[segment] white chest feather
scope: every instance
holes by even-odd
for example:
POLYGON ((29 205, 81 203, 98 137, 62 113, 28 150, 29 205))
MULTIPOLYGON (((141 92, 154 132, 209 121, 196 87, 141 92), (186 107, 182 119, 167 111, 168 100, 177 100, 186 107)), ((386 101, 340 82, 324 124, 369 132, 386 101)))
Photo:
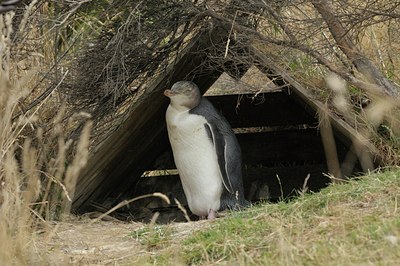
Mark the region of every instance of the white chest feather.
POLYGON ((208 123, 204 117, 187 112, 189 111, 180 112, 169 105, 166 115, 166 120, 170 142, 173 150, 174 158, 188 202, 190 210, 197 215, 202 216, 207 215, 210 209, 217 211, 220 206, 220 199, 223 188, 216 153, 213 145, 208 135, 204 124, 208 123))

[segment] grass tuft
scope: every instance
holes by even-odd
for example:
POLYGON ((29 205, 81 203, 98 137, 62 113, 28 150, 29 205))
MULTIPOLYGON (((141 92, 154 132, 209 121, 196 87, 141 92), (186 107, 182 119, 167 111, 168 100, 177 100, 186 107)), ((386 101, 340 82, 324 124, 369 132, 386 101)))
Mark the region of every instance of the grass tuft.
POLYGON ((217 220, 211 228, 196 233, 182 242, 184 248, 183 257, 187 263, 196 265, 220 263, 221 261, 244 265, 252 264, 259 265, 355 265, 376 264, 393 265, 400 259, 399 241, 400 237, 400 221, 397 204, 400 193, 400 171, 389 172, 374 174, 343 184, 332 185, 319 193, 307 194, 290 202, 283 202, 276 204, 260 204, 242 212, 232 213, 225 218, 217 220))
POLYGON ((171 227, 165 226, 156 226, 152 227, 146 226, 147 227, 140 228, 129 234, 129 236, 138 241, 143 245, 145 246, 147 250, 156 250, 161 248, 165 246, 171 239, 173 231, 171 227))

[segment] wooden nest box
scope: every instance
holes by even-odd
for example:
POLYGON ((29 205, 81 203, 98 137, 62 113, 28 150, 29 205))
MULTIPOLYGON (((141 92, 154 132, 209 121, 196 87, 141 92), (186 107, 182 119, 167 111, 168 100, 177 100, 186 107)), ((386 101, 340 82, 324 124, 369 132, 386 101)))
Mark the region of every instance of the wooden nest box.
MULTIPOLYGON (((353 175, 374 167, 368 143, 362 140, 354 130, 339 118, 326 111, 324 105, 312 98, 303 87, 283 71, 265 64, 266 60, 262 55, 255 53, 257 59, 252 68, 257 68, 272 84, 272 89, 263 90, 257 93, 236 93, 208 96, 212 103, 228 119, 236 134, 242 149, 245 194, 248 200, 277 200, 291 196, 305 189, 315 191, 327 186, 332 180, 327 174, 340 178, 353 175), (354 145, 354 139, 358 144, 354 145)), ((165 112, 170 100, 162 95, 163 89, 170 88, 173 83, 180 80, 193 80, 204 93, 216 82, 223 72, 220 68, 201 68, 208 59, 207 48, 218 41, 226 41, 226 35, 211 34, 202 32, 188 45, 168 71, 153 83, 132 110, 128 118, 97 150, 91 157, 86 167, 78 180, 72 210, 78 213, 96 210, 105 211, 122 201, 149 193, 160 192, 169 196, 173 204, 176 197, 184 206, 186 202, 174 164, 165 126, 165 112)), ((161 201, 149 198, 133 203, 125 208, 134 219, 146 217, 146 212, 150 213, 161 208, 171 208, 161 201), (145 208, 144 212, 137 212, 135 218, 135 211, 145 208)), ((235 67, 233 71, 241 70, 243 75, 251 66, 235 67)))

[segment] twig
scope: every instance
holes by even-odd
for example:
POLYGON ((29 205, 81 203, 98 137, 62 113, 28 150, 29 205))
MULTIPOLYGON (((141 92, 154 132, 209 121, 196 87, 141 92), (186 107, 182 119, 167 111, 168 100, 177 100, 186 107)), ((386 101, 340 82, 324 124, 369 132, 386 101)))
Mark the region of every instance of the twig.
POLYGON ((45 224, 47 225, 48 223, 40 214, 31 208, 28 208, 35 216, 45 224))
POLYGON ((227 40, 224 56, 224 58, 226 58, 229 50, 230 40, 232 32, 233 32, 234 26, 236 19, 237 15, 239 11, 237 11, 236 10, 235 15, 232 22, 231 28, 228 35, 227 40))
POLYGON ((150 232, 154 233, 153 232, 155 223, 156 223, 156 221, 158 218, 160 214, 159 212, 155 212, 154 215, 153 215, 149 225, 150 232))
POLYGON ((181 210, 184 215, 185 219, 189 222, 191 221, 190 217, 188 216, 187 211, 175 197, 174 201, 175 199, 175 202, 180 210, 181 210))
POLYGON ((276 177, 278 181, 280 189, 281 194, 280 199, 281 200, 285 199, 284 198, 283 189, 282 184, 280 178, 278 174, 276 174, 276 177))
POLYGON ((308 173, 304 181, 302 188, 302 194, 306 193, 308 190, 308 182, 310 178, 310 174, 308 173))
MULTIPOLYGON (((46 95, 46 96, 40 103, 40 104, 37 108, 30 116, 21 127, 17 133, 18 126, 16 126, 14 132, 13 130, 12 134, 14 137, 14 138, 3 151, 0 159, 3 159, 5 155, 11 147, 17 138, 25 128, 27 126, 28 122, 32 120, 32 119, 36 114, 45 102, 46 102, 50 95, 50 93, 46 95)), ((68 73, 68 71, 66 71, 66 72, 59 83, 58 83, 52 91, 55 91, 61 84, 65 78, 68 73)))
POLYGON ((164 194, 157 192, 156 193, 139 196, 129 200, 125 200, 121 202, 115 206, 105 213, 101 215, 92 221, 91 220, 90 225, 100 220, 111 213, 118 209, 131 203, 138 200, 149 197, 158 197, 165 201, 168 204, 170 204, 170 201, 168 197, 164 194))
POLYGON ((321 173, 325 176, 334 181, 336 181, 336 183, 345 182, 349 182, 351 181, 342 178, 338 178, 332 175, 333 174, 321 173))
POLYGON ((71 15, 72 15, 84 4, 88 2, 90 2, 93 0, 81 0, 81 1, 77 3, 77 5, 70 10, 66 15, 64 19, 60 22, 56 23, 55 26, 60 26, 64 24, 68 19, 71 15))
POLYGON ((49 174, 45 172, 41 171, 40 172, 49 178, 55 183, 57 183, 63 190, 68 200, 68 201, 72 202, 72 201, 71 197, 70 197, 67 189, 64 184, 63 184, 53 176, 52 176, 49 174))

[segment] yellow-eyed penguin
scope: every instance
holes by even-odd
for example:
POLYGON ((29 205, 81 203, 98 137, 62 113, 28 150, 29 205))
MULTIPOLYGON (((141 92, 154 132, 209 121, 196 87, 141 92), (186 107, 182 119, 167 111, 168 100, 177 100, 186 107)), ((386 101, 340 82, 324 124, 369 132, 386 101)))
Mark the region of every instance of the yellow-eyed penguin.
POLYGON ((244 196, 242 179, 241 158, 241 151, 237 140, 230 126, 226 120, 200 92, 196 84, 188 81, 178 81, 171 88, 164 91, 164 95, 170 98, 170 103, 166 112, 166 120, 169 139, 172 147, 174 159, 190 209, 196 215, 210 219, 215 219, 217 210, 230 209, 236 209, 249 205, 244 196))

